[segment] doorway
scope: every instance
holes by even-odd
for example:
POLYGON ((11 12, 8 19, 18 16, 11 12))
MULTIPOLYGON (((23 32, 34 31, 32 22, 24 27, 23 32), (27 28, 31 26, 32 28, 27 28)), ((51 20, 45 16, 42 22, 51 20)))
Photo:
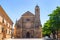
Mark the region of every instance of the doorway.
POLYGON ((26 34, 26 38, 30 38, 30 33, 28 31, 26 34))

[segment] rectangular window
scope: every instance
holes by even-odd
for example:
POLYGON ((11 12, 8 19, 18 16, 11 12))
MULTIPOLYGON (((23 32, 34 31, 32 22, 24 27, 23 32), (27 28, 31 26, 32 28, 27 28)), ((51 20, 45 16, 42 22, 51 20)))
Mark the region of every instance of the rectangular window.
POLYGON ((10 35, 10 31, 9 29, 9 33, 10 35))
POLYGON ((2 26, 2 32, 4 32, 4 28, 2 26))
POLYGON ((8 22, 8 28, 10 26, 8 22))
POLYGON ((11 34, 11 30, 9 30, 9 34, 11 34))
POLYGON ((3 19, 1 15, 0 16, 0 21, 1 23, 3 19))
POLYGON ((6 32, 7 34, 7 30, 6 28, 6 32))
POLYGON ((8 26, 8 23, 5 24, 8 26))
POLYGON ((2 26, 0 24, 0 34, 2 31, 2 26))
POLYGON ((4 19, 3 17, 2 23, 4 23, 4 19))
POLYGON ((6 20, 4 18, 4 23, 6 26, 6 20))

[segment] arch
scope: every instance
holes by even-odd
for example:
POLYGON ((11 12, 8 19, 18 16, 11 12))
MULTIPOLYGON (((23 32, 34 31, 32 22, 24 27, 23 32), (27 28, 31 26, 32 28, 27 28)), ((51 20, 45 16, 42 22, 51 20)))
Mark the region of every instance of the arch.
POLYGON ((30 33, 28 31, 26 34, 26 38, 30 38, 30 33))

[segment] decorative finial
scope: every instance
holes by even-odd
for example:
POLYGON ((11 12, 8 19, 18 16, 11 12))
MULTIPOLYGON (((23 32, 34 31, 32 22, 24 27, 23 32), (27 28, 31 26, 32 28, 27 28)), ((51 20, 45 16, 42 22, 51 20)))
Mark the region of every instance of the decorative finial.
POLYGON ((36 7, 39 7, 37 4, 36 7))

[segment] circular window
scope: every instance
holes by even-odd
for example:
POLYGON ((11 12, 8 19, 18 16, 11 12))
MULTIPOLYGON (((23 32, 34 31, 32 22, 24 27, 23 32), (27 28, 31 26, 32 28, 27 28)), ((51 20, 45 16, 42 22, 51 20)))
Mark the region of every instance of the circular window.
POLYGON ((26 21, 30 21, 30 19, 26 19, 26 21))

